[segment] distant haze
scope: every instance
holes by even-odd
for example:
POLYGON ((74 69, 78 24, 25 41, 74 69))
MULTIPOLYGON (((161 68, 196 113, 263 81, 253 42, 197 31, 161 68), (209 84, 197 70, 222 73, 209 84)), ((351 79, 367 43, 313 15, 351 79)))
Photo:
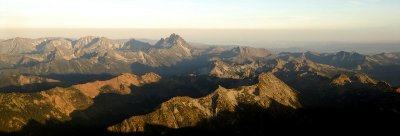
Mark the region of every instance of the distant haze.
POLYGON ((400 31, 388 31, 384 29, 356 30, 290 30, 268 29, 121 29, 63 29, 37 28, 13 29, 0 29, 0 39, 6 39, 16 37, 36 38, 45 37, 56 37, 77 38, 90 35, 95 36, 102 36, 115 39, 126 39, 130 38, 158 40, 159 39, 167 36, 173 33, 179 34, 188 41, 193 42, 209 44, 228 45, 240 45, 260 47, 273 48, 299 46, 303 46, 310 42, 359 42, 363 43, 390 42, 399 42, 400 31))

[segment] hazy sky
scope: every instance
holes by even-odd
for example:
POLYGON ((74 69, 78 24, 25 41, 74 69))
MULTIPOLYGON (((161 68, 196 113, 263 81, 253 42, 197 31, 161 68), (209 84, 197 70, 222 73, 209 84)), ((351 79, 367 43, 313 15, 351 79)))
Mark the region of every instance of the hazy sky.
MULTIPOLYGON (((324 31, 328 34, 333 35, 330 31, 334 32, 338 31, 346 33, 350 36, 355 34, 356 39, 361 40, 368 37, 374 37, 374 40, 397 40, 396 38, 400 32, 400 0, 0 0, 0 31, 0 37, 7 37, 26 34, 21 30, 37 28, 136 28, 146 29, 148 28, 179 29, 250 29, 257 30, 261 29, 270 30, 299 31, 308 32, 304 30, 317 31, 324 31), (373 33, 379 33, 377 38, 373 33)), ((56 36, 50 33, 57 33, 61 36, 70 34, 70 31, 52 30, 48 29, 47 35, 32 35, 32 37, 45 36, 56 36)), ((328 35, 327 40, 337 40, 333 37, 329 39, 328 35)), ((110 35, 105 30, 103 35, 110 35)), ((88 32, 82 34, 94 34, 88 32)), ((225 36, 229 36, 229 32, 225 36)))

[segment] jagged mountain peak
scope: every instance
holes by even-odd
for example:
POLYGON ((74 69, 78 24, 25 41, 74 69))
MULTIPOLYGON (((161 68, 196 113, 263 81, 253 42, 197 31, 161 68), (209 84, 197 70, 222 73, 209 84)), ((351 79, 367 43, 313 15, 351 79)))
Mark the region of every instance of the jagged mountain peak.
POLYGON ((123 43, 124 42, 110 39, 104 37, 86 36, 79 39, 73 43, 74 51, 75 56, 81 57, 83 56, 87 56, 94 57, 92 56, 100 57, 104 57, 105 53, 110 52, 116 51, 116 50, 121 48, 122 46, 123 48, 123 43))
POLYGON ((90 43, 95 39, 99 37, 96 36, 85 36, 78 39, 79 40, 74 41, 74 48, 80 48, 90 43))
POLYGON ((298 93, 285 83, 279 79, 274 75, 272 73, 268 72, 269 73, 261 73, 258 78, 259 82, 258 84, 257 84, 260 89, 260 96, 266 96, 284 105, 289 106, 293 108, 298 108, 302 106, 299 102, 298 97, 298 93))
POLYGON ((172 34, 168 37, 164 39, 165 38, 161 38, 155 45, 158 47, 165 48, 169 48, 173 46, 183 46, 187 48, 191 47, 190 46, 182 37, 174 33, 172 34))
POLYGON ((180 35, 173 33, 167 38, 166 37, 167 42, 173 42, 180 41, 184 41, 184 40, 180 35))

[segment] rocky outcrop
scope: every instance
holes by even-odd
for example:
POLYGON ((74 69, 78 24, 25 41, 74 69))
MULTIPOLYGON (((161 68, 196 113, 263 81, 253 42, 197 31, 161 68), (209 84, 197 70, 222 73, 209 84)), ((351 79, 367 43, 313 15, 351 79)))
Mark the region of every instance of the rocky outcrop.
POLYGON ((331 85, 338 86, 342 86, 352 82, 350 78, 351 77, 346 76, 348 75, 342 74, 340 74, 336 76, 332 79, 331 84, 331 85))
POLYGON ((364 84, 377 84, 377 81, 374 79, 365 74, 360 73, 362 74, 357 74, 352 77, 352 81, 353 79, 356 83, 357 82, 364 84))
POLYGON ((332 78, 331 85, 339 86, 343 86, 347 84, 354 83, 356 83, 366 85, 374 85, 378 84, 378 81, 372 78, 365 74, 361 73, 353 74, 353 76, 349 77, 348 75, 341 73, 332 78))
POLYGON ((155 45, 156 47, 165 48, 170 48, 174 46, 180 46, 184 47, 189 48, 190 46, 182 37, 174 33, 172 34, 168 37, 164 39, 165 38, 161 38, 155 45))
MULTIPOLYGON (((269 108, 272 101, 278 102, 283 105, 291 107, 295 109, 301 107, 297 97, 297 92, 293 90, 288 86, 270 73, 264 73, 259 75, 259 83, 255 85, 242 87, 234 89, 227 89, 220 86, 215 92, 204 97, 196 99, 187 97, 177 97, 173 98, 168 101, 161 104, 160 108, 149 114, 138 116, 134 116, 125 120, 119 124, 109 127, 108 130, 114 132, 141 132, 145 131, 145 125, 148 124, 159 125, 171 128, 178 128, 195 126, 199 122, 218 115, 219 113, 228 111, 233 113, 237 107, 241 103, 257 105, 264 108, 269 108)), ((273 110, 279 110, 278 108, 273 110)))
POLYGON ((279 79, 272 74, 270 73, 263 73, 259 75, 259 83, 257 84, 260 90, 260 96, 265 96, 274 100, 283 105, 291 107, 295 109, 301 107, 300 103, 299 103, 297 95, 298 95, 296 91, 279 79))

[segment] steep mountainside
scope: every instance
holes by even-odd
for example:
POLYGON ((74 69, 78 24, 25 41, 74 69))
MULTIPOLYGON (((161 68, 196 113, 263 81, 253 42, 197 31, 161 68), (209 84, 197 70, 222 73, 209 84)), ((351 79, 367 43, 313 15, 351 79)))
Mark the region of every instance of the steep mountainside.
MULTIPOLYGON (((220 87, 214 92, 208 96, 196 99, 187 97, 176 97, 160 105, 160 108, 151 113, 145 115, 132 117, 124 121, 120 124, 115 125, 108 128, 110 131, 117 132, 141 132, 145 131, 145 124, 159 125, 171 128, 179 128, 195 126, 201 121, 227 111, 234 112, 237 107, 244 103, 257 105, 264 108, 270 108, 271 103, 276 102, 295 109, 301 107, 297 97, 297 92, 293 90, 288 86, 270 73, 264 73, 259 76, 259 83, 255 85, 242 87, 234 89, 228 89, 220 87)), ((277 112, 283 109, 273 109, 277 112)), ((231 120, 235 120, 233 117, 231 120)))
POLYGON ((397 65, 400 64, 400 52, 395 52, 393 53, 384 53, 378 54, 371 56, 375 59, 378 60, 379 63, 382 64, 392 65, 397 64, 397 65))
POLYGON ((152 47, 154 45, 151 45, 151 44, 140 41, 133 39, 128 40, 130 41, 125 42, 125 43, 122 48, 123 49, 135 51, 146 51, 152 47))
POLYGON ((86 109, 94 103, 93 98, 102 93, 114 93, 123 95, 131 93, 131 86, 141 86, 150 83, 156 82, 161 79, 157 74, 151 73, 140 76, 126 73, 112 79, 104 81, 99 81, 76 85, 66 88, 57 87, 52 89, 33 93, 0 93, 0 101, 4 105, 0 107, 1 114, 0 119, 0 130, 6 132, 19 130, 30 121, 33 120, 43 123, 49 120, 53 119, 61 121, 66 121, 70 119, 70 115, 73 111, 78 110, 86 109))
POLYGON ((37 45, 44 41, 46 41, 46 39, 36 39, 20 38, 19 37, 15 38, 6 40, 0 42, 0 54, 15 54, 28 53, 34 51, 37 45))

